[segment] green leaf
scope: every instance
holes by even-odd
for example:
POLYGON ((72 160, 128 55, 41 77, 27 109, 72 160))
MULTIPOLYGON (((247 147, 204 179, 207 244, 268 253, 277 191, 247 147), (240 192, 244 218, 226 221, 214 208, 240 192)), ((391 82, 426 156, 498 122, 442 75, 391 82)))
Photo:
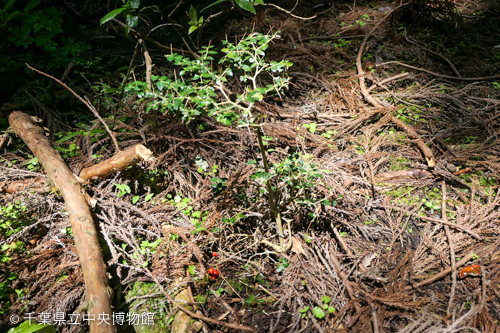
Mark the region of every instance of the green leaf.
POLYGON ((45 325, 36 323, 32 323, 31 326, 29 321, 25 321, 22 323, 17 327, 12 328, 7 332, 10 333, 30 333, 34 332, 49 333, 55 333, 56 331, 54 326, 50 325, 45 325))
POLYGON ((329 303, 331 299, 330 297, 325 295, 325 296, 322 297, 321 301, 326 304, 327 304, 329 303))
POLYGON ((114 10, 105 15, 101 20, 100 23, 101 26, 107 22, 111 20, 121 13, 125 10, 126 10, 126 7, 122 7, 114 10))
POLYGON ((310 308, 311 307, 308 306, 304 307, 305 308, 299 310, 298 312, 301 313, 306 313, 310 308))
POLYGON ((314 307, 312 311, 315 317, 319 319, 323 319, 325 316, 325 312, 319 307, 314 307))
POLYGON ((255 0, 254 3, 254 5, 264 5, 265 4, 263 0, 255 0))
POLYGON ((145 202, 149 201, 154 195, 154 193, 151 193, 147 195, 144 200, 145 200, 145 202))
POLYGON ((333 307, 328 307, 328 311, 329 313, 333 313, 337 310, 333 307))
POLYGON ((62 143, 72 138, 81 134, 82 134, 83 131, 77 131, 79 132, 68 133, 67 135, 60 139, 55 142, 59 144, 62 143))
POLYGON ((8 8, 12 6, 15 2, 17 0, 9 0, 6 4, 3 10, 5 12, 6 12, 8 8))
POLYGON ((130 0, 130 4, 131 8, 137 9, 138 7, 139 9, 140 3, 141 1, 139 0, 130 0))
POLYGON ((189 17, 190 17, 192 21, 196 22, 198 17, 197 18, 197 13, 195 8, 191 5, 190 9, 189 10, 189 17))
POLYGON ((193 275, 196 275, 196 270, 194 265, 189 265, 188 267, 188 271, 191 275, 195 276, 193 275))
POLYGON ((135 204, 137 203, 140 197, 141 196, 134 196, 132 200, 132 203, 135 204))
POLYGON ((24 10, 27 13, 33 9, 40 4, 41 0, 31 0, 26 6, 24 10))
POLYGON ((194 25, 191 25, 189 29, 188 34, 190 34, 198 29, 198 27, 194 25))
POLYGON ((240 7, 243 9, 248 11, 254 14, 256 14, 256 12, 250 0, 235 0, 235 3, 240 7))
POLYGON ((229 1, 227 0, 218 0, 213 3, 202 9, 200 12, 202 12, 207 9, 218 4, 222 2, 229 1))
POLYGON ((126 19, 126 21, 127 27, 132 28, 136 27, 138 23, 138 15, 134 14, 127 14, 126 19))

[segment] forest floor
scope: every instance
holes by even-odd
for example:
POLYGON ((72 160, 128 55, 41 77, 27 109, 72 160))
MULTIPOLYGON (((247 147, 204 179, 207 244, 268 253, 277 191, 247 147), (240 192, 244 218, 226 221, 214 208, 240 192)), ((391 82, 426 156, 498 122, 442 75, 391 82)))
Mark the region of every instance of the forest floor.
MULTIPOLYGON (((120 109, 118 116, 106 118, 123 148, 140 142, 154 152, 154 159, 85 187, 97 203, 94 209, 114 293, 114 311, 155 313, 155 326, 135 326, 136 332, 164 332, 172 328, 176 307, 167 301, 155 282, 159 282, 171 294, 187 289, 194 310, 206 317, 256 328, 261 332, 495 332, 500 325, 500 194, 500 77, 489 78, 500 73, 500 8, 492 2, 456 1, 456 11, 429 6, 396 8, 394 3, 299 6, 294 13, 311 19, 301 20, 270 6, 243 20, 228 22, 224 32, 231 36, 254 32, 280 31, 281 38, 268 49, 269 58, 292 60, 290 89, 282 96, 263 100, 258 109, 266 115, 263 127, 270 162, 277 171, 274 181, 280 209, 293 244, 289 252, 280 253, 262 243, 262 239, 278 244, 276 225, 262 184, 255 177, 262 157, 255 133, 244 127, 226 126, 207 116, 187 124, 176 116, 145 113, 146 103, 130 99, 118 100, 95 96, 100 113, 120 109), (431 166, 417 144, 420 138, 430 149, 436 164, 431 166), (221 272, 216 279, 209 278, 209 267, 221 272), (359 85, 366 82, 365 95, 359 85), (366 93, 375 99, 375 106, 366 93)), ((28 191, 1 194, 2 221, 25 220, 30 224, 2 240, 2 273, 12 277, 8 288, 15 291, 2 318, 6 324, 11 313, 75 311, 84 305, 84 282, 63 201, 56 192, 28 191)), ((113 155, 112 143, 98 120, 56 135, 56 144, 74 173, 113 155)), ((44 178, 43 171, 19 141, 2 154, 0 180, 5 188, 13 180, 44 178)), ((228 332, 235 330, 204 322, 203 331, 228 332)), ((238 90, 238 82, 229 82, 229 87, 238 90)), ((61 331, 70 332, 78 328, 65 326, 61 331)), ((161 60, 153 59, 161 73, 161 60)))

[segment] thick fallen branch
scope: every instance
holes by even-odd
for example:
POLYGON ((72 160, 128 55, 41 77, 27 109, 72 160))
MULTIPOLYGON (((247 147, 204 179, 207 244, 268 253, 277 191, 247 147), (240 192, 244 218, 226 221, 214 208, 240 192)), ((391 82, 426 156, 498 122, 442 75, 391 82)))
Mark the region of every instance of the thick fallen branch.
POLYGON ((152 158, 152 152, 144 146, 140 144, 138 144, 119 152, 112 157, 93 166, 83 169, 80 173, 79 178, 84 181, 87 181, 93 179, 104 179, 115 172, 120 171, 143 160, 147 161, 152 158))
MULTIPOLYGON (((382 109, 384 107, 372 96, 371 96, 366 85, 364 72, 361 61, 365 46, 368 40, 375 30, 394 12, 398 9, 409 4, 405 3, 395 8, 375 25, 371 31, 367 33, 359 49, 356 60, 356 66, 359 77, 359 81, 361 92, 368 102, 378 109, 382 109)), ((395 116, 391 114, 391 121, 397 126, 405 131, 410 137, 414 139, 417 145, 427 162, 429 168, 433 168, 436 163, 432 151, 425 143, 413 128, 407 125, 395 116)))
POLYGON ((95 317, 95 321, 90 321, 90 332, 94 333, 101 332, 107 333, 116 332, 116 328, 113 324, 110 297, 112 292, 108 285, 108 280, 96 229, 94 225, 91 212, 84 195, 85 191, 60 155, 50 144, 42 129, 36 125, 30 116, 20 111, 15 111, 9 117, 9 123, 14 131, 27 145, 44 168, 51 181, 60 192, 65 201, 72 228, 85 283, 88 314, 95 317), (109 324, 99 322, 98 318, 107 318, 109 324))

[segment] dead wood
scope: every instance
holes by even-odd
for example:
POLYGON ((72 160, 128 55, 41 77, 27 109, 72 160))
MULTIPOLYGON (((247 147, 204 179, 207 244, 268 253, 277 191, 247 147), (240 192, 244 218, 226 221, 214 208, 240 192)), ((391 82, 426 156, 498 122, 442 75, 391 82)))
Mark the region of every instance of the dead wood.
POLYGON ((27 179, 16 181, 10 183, 0 182, 0 193, 7 193, 11 194, 17 192, 24 191, 28 189, 41 194, 50 192, 50 188, 46 185, 44 179, 38 178, 33 179, 27 179))
POLYGON ((417 179, 430 178, 433 176, 432 173, 426 171, 415 169, 407 169, 409 170, 404 170, 385 173, 382 173, 375 176, 375 181, 378 182, 394 181, 398 182, 407 181, 411 179, 417 179))
POLYGON ((30 116, 20 111, 15 111, 9 117, 9 123, 14 131, 28 146, 44 168, 48 176, 64 198, 73 230, 77 250, 85 282, 88 310, 89 314, 95 316, 96 320, 90 322, 90 332, 116 332, 115 326, 111 324, 107 325, 98 325, 97 317, 101 319, 103 315, 112 318, 112 314, 110 302, 111 290, 108 285, 108 280, 96 229, 93 223, 92 214, 83 194, 84 190, 57 151, 51 146, 42 129, 35 124, 30 116))
POLYGON ((141 161, 146 161, 150 160, 152 156, 152 152, 144 146, 140 144, 138 144, 119 152, 112 157, 93 166, 83 169, 80 173, 79 177, 85 181, 93 179, 104 179, 115 172, 120 171, 128 167, 132 166, 141 161))
MULTIPOLYGON (((359 83, 362 94, 368 102, 377 108, 382 109, 383 105, 372 96, 371 97, 365 82, 365 74, 362 66, 361 59, 364 52, 364 48, 368 40, 373 33, 386 19, 390 17, 391 13, 389 13, 375 25, 373 29, 366 35, 359 49, 356 61, 356 65, 359 77, 359 83)), ((403 130, 415 140, 418 147, 424 156, 429 168, 433 168, 435 166, 436 162, 432 151, 425 143, 413 128, 409 126, 393 115, 391 113, 391 122, 395 123, 397 126, 403 130)), ((393 9, 396 10, 408 4, 403 4, 393 9)))

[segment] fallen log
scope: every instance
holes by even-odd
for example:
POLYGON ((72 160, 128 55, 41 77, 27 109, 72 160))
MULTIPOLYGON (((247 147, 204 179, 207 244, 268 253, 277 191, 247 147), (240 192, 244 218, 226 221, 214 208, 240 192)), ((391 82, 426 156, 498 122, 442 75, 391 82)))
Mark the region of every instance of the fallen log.
POLYGON ((15 134, 21 138, 31 150, 45 170, 47 175, 54 185, 60 192, 65 202, 73 231, 76 246, 84 278, 86 293, 88 314, 96 320, 89 320, 90 332, 115 333, 117 328, 113 325, 113 320, 110 302, 112 292, 108 285, 108 279, 106 273, 106 269, 90 209, 84 196, 85 191, 60 155, 51 145, 44 133, 43 129, 36 125, 30 116, 20 111, 15 111, 9 117, 9 123, 15 134))
POLYGON ((115 172, 120 171, 143 160, 147 161, 152 158, 152 152, 144 146, 140 144, 138 144, 119 152, 112 157, 95 165, 83 169, 80 173, 79 178, 84 181, 88 181, 92 179, 103 179, 115 172))

